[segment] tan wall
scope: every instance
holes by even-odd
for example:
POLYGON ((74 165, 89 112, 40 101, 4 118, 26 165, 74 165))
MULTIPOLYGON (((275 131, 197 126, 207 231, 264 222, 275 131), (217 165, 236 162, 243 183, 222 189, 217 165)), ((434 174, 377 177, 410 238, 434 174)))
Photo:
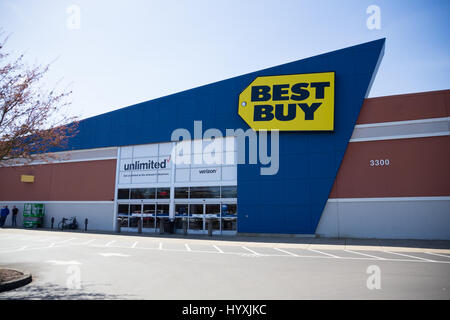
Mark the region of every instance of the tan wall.
POLYGON ((110 201, 114 200, 116 160, 98 160, 96 161, 90 161, 46 164, 30 166, 0 167, 0 201, 110 201), (21 175, 35 175, 35 183, 25 183, 21 182, 21 175))

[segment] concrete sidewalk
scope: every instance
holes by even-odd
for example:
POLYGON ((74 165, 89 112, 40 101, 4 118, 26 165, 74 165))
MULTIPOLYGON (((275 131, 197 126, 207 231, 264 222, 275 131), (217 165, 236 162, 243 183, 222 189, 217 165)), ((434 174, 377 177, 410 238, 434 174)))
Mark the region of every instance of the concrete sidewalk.
POLYGON ((125 239, 138 239, 143 237, 149 239, 163 239, 176 242, 179 241, 195 243, 208 242, 220 242, 221 245, 248 245, 264 247, 269 246, 274 247, 314 249, 323 250, 353 250, 386 251, 391 250, 409 252, 424 252, 424 251, 450 254, 450 240, 425 240, 403 239, 365 239, 343 238, 339 239, 333 238, 298 237, 292 236, 257 235, 253 236, 248 235, 224 236, 165 234, 123 232, 119 233, 99 231, 67 230, 51 229, 43 228, 37 229, 15 228, 1 228, 0 232, 13 233, 23 233, 24 230, 32 232, 48 234, 68 233, 83 237, 92 235, 109 237, 116 236, 125 239))

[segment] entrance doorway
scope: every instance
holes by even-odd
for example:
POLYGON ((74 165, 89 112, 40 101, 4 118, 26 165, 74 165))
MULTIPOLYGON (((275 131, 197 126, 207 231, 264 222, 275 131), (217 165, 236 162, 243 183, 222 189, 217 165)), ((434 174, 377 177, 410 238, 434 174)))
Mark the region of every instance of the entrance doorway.
POLYGON ((208 234, 209 227, 211 226, 213 234, 236 234, 236 229, 237 215, 235 203, 194 203, 175 203, 175 232, 180 233, 184 233, 186 228, 187 233, 194 234, 208 234))
POLYGON ((141 222, 143 232, 158 232, 161 224, 161 219, 169 219, 169 203, 154 203, 118 203, 118 217, 120 221, 121 227, 124 231, 136 232, 138 229, 139 222, 141 222))

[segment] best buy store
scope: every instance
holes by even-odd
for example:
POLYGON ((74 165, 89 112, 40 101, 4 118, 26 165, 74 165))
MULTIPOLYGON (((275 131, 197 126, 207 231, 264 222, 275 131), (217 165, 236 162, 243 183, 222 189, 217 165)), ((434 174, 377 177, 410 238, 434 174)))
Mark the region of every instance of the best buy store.
MULTIPOLYGON (((58 222, 63 217, 76 216, 80 222, 88 217, 90 230, 116 230, 118 223, 128 230, 137 232, 140 223, 144 232, 158 232, 162 218, 174 219, 177 232, 183 232, 183 220, 187 221, 188 233, 206 233, 210 223, 215 234, 252 234, 317 235, 334 237, 450 239, 450 156, 449 139, 450 90, 366 99, 383 54, 385 41, 382 39, 243 75, 124 108, 83 120, 79 123, 79 131, 64 150, 54 150, 63 155, 58 161, 0 167, 0 205, 17 206, 20 210, 26 202, 44 203, 46 208, 45 226, 49 228, 51 216, 58 222), (193 140, 214 128, 224 137, 213 140, 227 146, 215 155, 224 161, 177 162, 172 152, 179 145, 191 140, 172 141, 172 132, 182 127, 193 140), (258 138, 257 146, 258 162, 249 161, 254 151, 247 143, 246 149, 239 148, 239 135, 226 135, 228 129, 247 131, 250 127, 258 138), (276 142, 278 164, 272 174, 261 174, 270 164, 259 159, 261 150, 271 153, 276 142), (34 182, 21 182, 22 175, 34 176, 34 182), (201 133, 194 125, 201 120, 201 133), (268 144, 261 143, 266 135, 268 144), (238 160, 244 155, 245 164, 238 160)), ((205 139, 199 149, 191 148, 191 159, 205 152, 212 141, 205 139)))

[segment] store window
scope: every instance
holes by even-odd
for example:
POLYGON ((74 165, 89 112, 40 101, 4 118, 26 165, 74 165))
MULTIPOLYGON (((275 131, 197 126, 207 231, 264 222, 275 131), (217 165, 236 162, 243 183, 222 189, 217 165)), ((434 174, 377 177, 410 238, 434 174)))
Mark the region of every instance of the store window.
POLYGON ((206 204, 206 209, 205 213, 208 214, 214 214, 218 216, 220 215, 220 205, 218 204, 206 204))
POLYGON ((191 199, 198 198, 220 198, 220 187, 216 186, 218 187, 191 187, 190 190, 190 197, 191 199))
POLYGON ((121 227, 128 227, 129 220, 128 222, 128 216, 120 216, 119 218, 119 222, 121 227))
POLYGON ((189 188, 187 187, 179 187, 175 188, 175 198, 181 199, 185 199, 189 198, 189 188))
POLYGON ((157 198, 160 199, 169 199, 170 197, 170 188, 158 188, 157 191, 157 198))
POLYGON ((120 199, 130 199, 130 189, 118 189, 118 193, 117 198, 120 199))
POLYGON ((143 228, 152 229, 156 228, 155 227, 156 219, 155 221, 155 216, 156 204, 144 204, 143 207, 143 228))
POLYGON ((130 207, 130 213, 129 224, 130 228, 137 228, 138 226, 138 222, 141 218, 141 205, 137 205, 131 204, 130 207))
POLYGON ((235 186, 222 186, 221 189, 221 197, 224 198, 237 198, 237 187, 235 186))
POLYGON ((143 209, 143 213, 146 215, 154 215, 155 213, 155 204, 144 204, 143 209))
POLYGON ((237 214, 237 208, 236 204, 222 204, 222 216, 236 216, 237 214))
POLYGON ((141 205, 139 204, 131 204, 130 207, 130 211, 131 215, 140 215, 141 213, 141 205))
POLYGON ((188 205, 186 204, 176 204, 175 207, 175 215, 180 216, 184 216, 188 214, 188 205))
POLYGON ((157 204, 157 215, 169 215, 169 205, 167 204, 157 204))
POLYGON ((222 204, 222 231, 236 231, 237 229, 237 208, 236 204, 222 204))
POLYGON ((156 189, 154 188, 137 188, 135 189, 131 189, 131 199, 154 199, 156 194, 156 189))
POLYGON ((189 214, 190 216, 195 215, 202 215, 203 213, 203 204, 193 204, 189 205, 189 214))
POLYGON ((121 215, 128 215, 129 213, 129 205, 127 204, 119 204, 118 207, 118 214, 121 215))
POLYGON ((129 205, 127 204, 119 204, 118 207, 118 219, 121 227, 128 227, 129 219, 129 205))

